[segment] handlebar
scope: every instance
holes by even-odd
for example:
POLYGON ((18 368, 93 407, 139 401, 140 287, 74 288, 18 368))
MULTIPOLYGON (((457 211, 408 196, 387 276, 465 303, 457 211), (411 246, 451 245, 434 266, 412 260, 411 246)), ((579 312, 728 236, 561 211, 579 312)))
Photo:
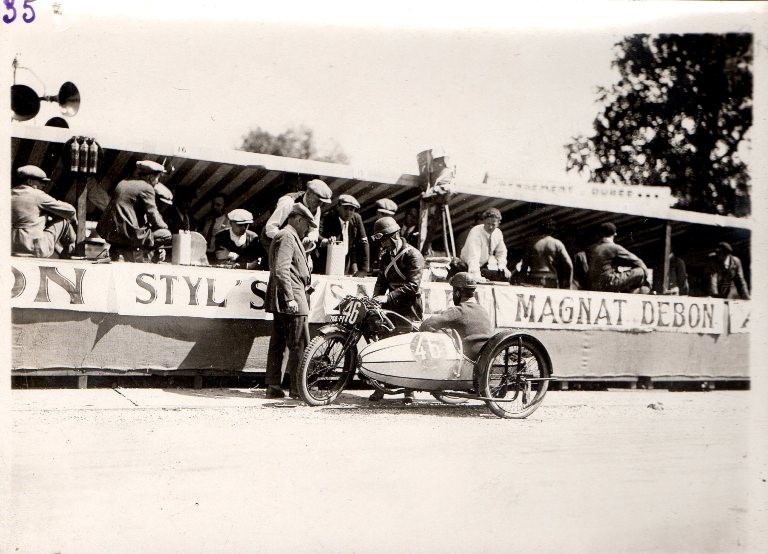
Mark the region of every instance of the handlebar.
POLYGON ((414 331, 418 331, 419 327, 414 322, 398 313, 393 311, 382 308, 381 304, 373 298, 368 296, 363 296, 347 295, 338 303, 340 305, 349 300, 356 300, 362 302, 365 307, 369 310, 377 313, 383 326, 388 332, 392 332, 396 327, 391 318, 394 316, 398 318, 408 325, 414 331))

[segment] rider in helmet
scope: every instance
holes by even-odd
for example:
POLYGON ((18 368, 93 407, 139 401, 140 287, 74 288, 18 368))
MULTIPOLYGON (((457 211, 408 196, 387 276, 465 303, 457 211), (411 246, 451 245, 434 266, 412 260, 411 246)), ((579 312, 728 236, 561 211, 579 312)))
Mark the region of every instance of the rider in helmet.
POLYGON ((443 329, 453 329, 457 331, 462 340, 464 355, 475 362, 482 347, 493 332, 493 325, 487 310, 476 301, 475 294, 477 283, 477 279, 467 272, 459 272, 451 278, 450 283, 453 288, 453 300, 454 306, 448 308, 439 314, 434 315, 421 322, 420 331, 437 331, 443 329))
MULTIPOLYGON (((380 302, 383 308, 393 311, 412 321, 419 321, 423 315, 423 310, 420 289, 424 259, 419 251, 404 240, 400 235, 400 226, 392 217, 386 216, 377 220, 374 225, 372 239, 380 243, 382 251, 380 271, 374 289, 374 299, 380 302)), ((413 402, 413 392, 406 389, 404 402, 408 404, 413 402)), ((384 395, 377 390, 369 400, 381 400, 384 395)))

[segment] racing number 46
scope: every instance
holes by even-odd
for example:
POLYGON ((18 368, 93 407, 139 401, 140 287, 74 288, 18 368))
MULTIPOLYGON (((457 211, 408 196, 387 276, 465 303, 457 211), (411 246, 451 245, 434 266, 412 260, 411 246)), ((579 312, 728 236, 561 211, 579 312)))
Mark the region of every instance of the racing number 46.
POLYGON ((342 312, 343 320, 345 324, 352 325, 356 323, 359 316, 359 312, 358 307, 356 302, 349 302, 344 308, 342 312))
MULTIPOLYGON (((15 21, 18 15, 18 11, 15 5, 15 0, 3 0, 6 12, 3 16, 3 20, 7 25, 15 21)), ((22 18, 24 22, 29 23, 35 20, 36 15, 32 3, 36 0, 24 0, 22 7, 23 11, 22 18)))

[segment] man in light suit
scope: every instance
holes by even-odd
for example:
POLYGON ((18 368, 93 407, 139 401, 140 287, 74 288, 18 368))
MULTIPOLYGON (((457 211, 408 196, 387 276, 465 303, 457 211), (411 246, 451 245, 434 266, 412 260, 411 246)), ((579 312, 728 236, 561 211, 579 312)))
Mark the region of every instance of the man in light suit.
POLYGON ((276 234, 270 246, 269 255, 270 276, 265 299, 265 310, 272 313, 274 318, 267 359, 266 382, 267 388, 266 395, 268 399, 284 398, 285 394, 281 385, 285 373, 290 374, 290 397, 298 398, 296 378, 299 364, 308 340, 307 317, 309 313, 309 301, 307 290, 311 282, 311 273, 302 241, 312 229, 318 228, 312 213, 303 203, 295 203, 288 215, 285 227, 276 234), (283 364, 285 356, 288 349, 287 362, 283 372, 283 364))

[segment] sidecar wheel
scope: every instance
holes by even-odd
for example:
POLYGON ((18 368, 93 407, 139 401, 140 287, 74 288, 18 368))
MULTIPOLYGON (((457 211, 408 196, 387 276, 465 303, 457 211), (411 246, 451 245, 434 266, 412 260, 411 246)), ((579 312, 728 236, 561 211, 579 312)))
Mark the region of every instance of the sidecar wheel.
POLYGON ((484 346, 477 363, 477 384, 479 395, 488 398, 496 398, 500 401, 485 400, 488 407, 497 417, 518 419, 525 418, 536 410, 542 402, 548 388, 549 381, 545 379, 551 376, 552 370, 550 359, 543 347, 535 340, 529 336, 515 333, 499 333, 484 346))
POLYGON ((302 399, 311 406, 318 406, 331 404, 348 385, 355 374, 357 361, 357 350, 356 345, 350 345, 345 352, 344 347, 347 340, 348 334, 341 332, 333 332, 314 338, 307 347, 299 367, 297 378, 298 392, 302 399))

